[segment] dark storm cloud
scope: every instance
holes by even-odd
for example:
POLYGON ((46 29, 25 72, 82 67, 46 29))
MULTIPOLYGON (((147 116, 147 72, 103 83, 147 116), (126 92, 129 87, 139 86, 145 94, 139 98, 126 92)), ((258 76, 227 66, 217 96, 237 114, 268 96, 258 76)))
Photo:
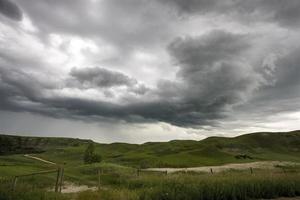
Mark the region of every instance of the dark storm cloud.
POLYGON ((215 30, 204 36, 198 37, 192 37, 178 38, 173 41, 169 46, 169 50, 171 54, 175 59, 179 65, 182 65, 180 73, 181 76, 186 76, 193 73, 195 71, 205 70, 205 68, 211 68, 213 63, 218 61, 231 60, 238 58, 242 55, 243 51, 247 50, 250 45, 250 37, 247 37, 247 35, 235 34, 219 30, 215 30))
POLYGON ((4 110, 19 112, 29 112, 41 114, 47 116, 58 118, 65 118, 89 120, 102 118, 105 119, 116 119, 131 122, 150 122, 165 121, 176 125, 205 124, 209 119, 213 119, 220 114, 215 112, 215 106, 202 107, 203 113, 193 113, 194 106, 183 103, 170 102, 163 100, 149 102, 141 100, 140 102, 132 103, 123 105, 116 103, 112 103, 105 101, 64 96, 50 95, 44 91, 58 88, 54 86, 45 84, 39 81, 31 75, 19 70, 12 72, 1 67, 0 76, 0 83, 1 109, 4 110))
POLYGON ((21 70, 9 69, 0 67, 0 106, 1 110, 15 111, 18 112, 26 111, 36 113, 41 113, 47 115, 52 115, 46 107, 41 101, 44 95, 44 92, 48 89, 53 89, 54 87, 46 82, 42 82, 37 79, 34 75, 27 73, 21 70))
POLYGON ((296 0, 291 0, 287 1, 281 0, 234 0, 236 1, 228 0, 188 0, 184 1, 178 0, 161 0, 161 2, 169 5, 174 6, 178 9, 180 13, 187 14, 208 14, 226 16, 230 16, 235 22, 240 20, 257 22, 262 21, 272 21, 277 23, 285 27, 300 27, 300 1, 296 0))
MULTIPOLYGON (((1 85, 7 85, 7 88, 1 88, 2 98, 6 101, 5 108, 9 104, 11 108, 41 113, 54 117, 59 109, 61 115, 71 118, 76 116, 83 117, 95 117, 113 118, 123 120, 130 122, 149 121, 161 121, 180 126, 195 126, 215 123, 212 120, 223 118, 226 110, 226 106, 230 106, 240 102, 256 88, 260 86, 259 77, 249 66, 239 61, 243 54, 250 46, 248 42, 248 36, 228 33, 221 31, 214 31, 209 34, 204 36, 192 38, 192 37, 175 39, 169 46, 169 50, 179 68, 178 76, 179 82, 166 81, 162 81, 158 84, 158 88, 149 92, 140 98, 134 98, 128 103, 115 103, 99 100, 94 100, 65 96, 50 95, 44 92, 47 89, 57 89, 40 83, 34 84, 36 80, 23 72, 18 72, 10 73, 4 70, 1 71, 1 85), (25 100, 28 101, 29 108, 26 108, 25 100), (152 97, 157 95, 157 99, 152 97), (7 93, 10 90, 11 94, 7 93)), ((119 72, 110 71, 106 69, 94 67, 90 68, 79 69, 73 68, 70 73, 73 79, 84 85, 89 85, 85 88, 96 87, 111 87, 124 85, 131 88, 137 84, 135 80, 119 72)), ((145 89, 141 88, 142 94, 145 89)))
POLYGON ((218 105, 214 104, 196 108, 199 112, 194 112, 194 105, 185 103, 175 103, 164 101, 142 102, 126 105, 121 105, 114 103, 74 98, 59 98, 55 99, 47 99, 47 104, 58 109, 64 109, 69 112, 70 116, 93 117, 100 117, 117 119, 129 122, 156 122, 160 121, 169 123, 180 126, 191 126, 212 124, 211 120, 223 117, 221 113, 215 111, 218 111, 218 105))
POLYGON ((229 5, 233 4, 233 2, 229 0, 188 0, 184 1, 178 0, 161 0, 161 2, 175 6, 180 12, 187 13, 200 13, 205 14, 211 12, 216 12, 220 9, 224 9, 228 7, 229 5))
POLYGON ((168 47, 171 54, 178 63, 179 67, 178 78, 182 79, 187 84, 188 90, 184 92, 184 97, 193 102, 197 105, 214 104, 214 103, 222 108, 223 107, 237 103, 249 95, 252 91, 260 86, 260 82, 261 76, 255 72, 250 64, 244 59, 245 53, 250 47, 251 38, 249 36, 236 34, 220 31, 214 31, 209 34, 201 37, 192 38, 190 37, 177 39, 168 47))
POLYGON ((82 69, 72 68, 70 75, 74 78, 75 82, 77 81, 83 86, 87 88, 96 87, 102 88, 106 88, 118 86, 126 86, 130 87, 138 83, 137 82, 137 81, 122 73, 108 70, 104 68, 97 67, 93 67, 91 68, 84 68, 82 69))
POLYGON ((17 21, 20 21, 22 18, 22 12, 18 6, 18 5, 13 2, 9 0, 0 0, 0 13, 6 16, 7 17, 17 21))
POLYGON ((300 56, 299 58, 300 53, 300 49, 298 48, 290 51, 284 55, 278 57, 274 62, 275 69, 272 72, 272 76, 275 81, 272 84, 264 86, 261 90, 257 92, 251 104, 255 104, 251 106, 264 107, 271 110, 276 110, 276 109, 281 111, 286 110, 292 110, 296 108, 294 101, 299 98, 300 94, 300 56), (270 105, 274 104, 275 106, 267 106, 268 104, 270 105), (280 106, 277 105, 283 104, 280 106))
MULTIPOLYGON (((274 69, 263 68, 261 58, 270 53, 272 44, 279 42, 273 38, 286 38, 271 36, 282 33, 277 24, 287 28, 294 27, 288 30, 294 33, 299 26, 300 12, 300 1, 296 0, 285 1, 280 0, 165 0, 148 1, 144 0, 109 0, 105 1, 61 0, 47 1, 19 0, 18 4, 37 31, 31 32, 18 27, 18 35, 21 39, 14 42, 15 36, 8 37, 16 48, 7 49, 6 45, 2 45, 0 76, 0 109, 9 111, 37 113, 52 117, 77 118, 88 120, 110 119, 131 122, 164 122, 179 126, 190 127, 205 125, 214 125, 219 120, 231 114, 233 108, 250 102, 256 105, 263 101, 269 103, 259 108, 263 111, 270 108, 279 107, 276 99, 283 98, 282 93, 287 94, 284 99, 288 101, 292 94, 298 97, 300 69, 299 49, 281 50, 288 52, 274 62, 274 69), (47 40, 39 41, 53 33, 63 40, 70 36, 85 40, 91 40, 99 49, 88 65, 102 55, 101 48, 103 43, 113 47, 118 46, 112 59, 118 60, 122 64, 111 67, 94 63, 107 68, 74 68, 70 71, 56 70, 57 85, 49 81, 52 75, 43 80, 39 75, 58 68, 55 61, 61 59, 61 63, 71 66, 73 56, 69 57, 68 49, 61 48, 62 52, 47 57, 48 53, 40 53, 46 56, 38 56, 28 53, 32 44, 34 52, 48 48, 51 53, 58 48, 47 40), (220 17, 223 28, 229 20, 238 23, 233 26, 235 32, 251 32, 247 35, 218 30, 204 33, 203 28, 208 31, 215 27, 198 27, 197 19, 194 15, 212 19, 220 17), (158 78, 153 79, 157 84, 151 87, 140 83, 144 77, 138 75, 147 73, 158 78), (270 23, 276 23, 275 30, 270 31, 258 42, 253 38, 267 33, 258 29, 270 23), (243 26, 245 21, 263 23, 260 27, 255 27, 259 33, 255 36, 251 35, 255 30, 251 31, 243 26), (165 59, 160 66, 150 66, 152 59, 165 59), (119 67, 120 71, 132 72, 135 78, 113 70, 119 67), (164 74, 160 67, 172 68, 175 72, 164 74), (182 14, 193 17, 182 18, 174 14, 174 8, 182 14), (168 54, 176 66, 172 66, 161 52, 168 54), (21 45, 30 47, 28 51, 17 51, 21 45), (23 42, 32 37, 36 39, 34 44, 23 42), (135 53, 141 53, 141 59, 133 58, 135 53), (60 58, 61 54, 66 55, 70 60, 60 58), (191 32, 193 36, 180 36, 191 32), (130 65, 133 70, 125 70, 130 65), (255 50, 261 50, 258 56, 255 50), (148 57, 147 50, 152 54, 148 57), (176 73, 175 81, 172 75, 176 73), (160 78, 166 75, 166 80, 160 78), (168 47, 165 53, 166 43, 168 47)), ((17 15, 10 12, 7 16, 17 20, 17 15)), ((255 108, 249 109, 245 106, 244 113, 255 108)), ((79 48, 78 54, 86 51, 79 48)))
POLYGON ((279 88, 287 87, 292 86, 297 86, 297 84, 300 88, 300 55, 300 48, 296 48, 298 49, 294 49, 287 54, 287 55, 280 57, 276 60, 274 64, 277 67, 274 71, 274 75, 276 78, 276 82, 274 86, 274 87, 279 88))
POLYGON ((106 97, 112 98, 115 96, 113 90, 115 88, 126 88, 127 94, 144 95, 151 90, 144 84, 138 82, 137 80, 127 75, 120 72, 109 70, 104 68, 96 67, 90 67, 88 68, 72 68, 69 74, 70 78, 66 80, 66 87, 73 88, 77 88, 83 90, 89 89, 93 88, 103 92, 106 97))

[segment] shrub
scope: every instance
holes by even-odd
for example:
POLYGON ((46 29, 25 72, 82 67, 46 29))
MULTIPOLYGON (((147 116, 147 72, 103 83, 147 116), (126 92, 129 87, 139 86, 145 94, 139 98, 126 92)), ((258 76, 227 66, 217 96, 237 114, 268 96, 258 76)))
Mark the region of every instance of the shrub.
POLYGON ((84 158, 84 163, 89 164, 94 163, 98 163, 102 161, 102 159, 100 155, 95 153, 94 151, 95 151, 94 143, 92 141, 87 147, 86 151, 85 149, 84 157, 83 160, 84 158))

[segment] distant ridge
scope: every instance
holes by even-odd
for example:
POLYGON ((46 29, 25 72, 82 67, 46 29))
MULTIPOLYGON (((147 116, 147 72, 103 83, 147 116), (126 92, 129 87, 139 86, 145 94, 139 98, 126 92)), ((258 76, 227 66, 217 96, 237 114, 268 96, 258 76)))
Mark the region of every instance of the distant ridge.
MULTIPOLYGON (((131 166, 138 166, 143 168, 150 167, 185 167, 211 165, 217 165, 229 163, 236 163, 257 161, 272 160, 300 162, 300 130, 288 132, 262 132, 252 133, 230 138, 224 137, 210 137, 200 141, 188 140, 174 140, 167 142, 149 142, 142 144, 134 144, 120 143, 102 144, 96 143, 96 149, 102 156, 104 161, 131 166)), ((52 160, 59 157, 60 159, 68 157, 75 159, 81 160, 86 144, 92 141, 83 139, 48 137, 29 137, 5 135, 0 135, 0 155, 39 153, 43 155, 51 156, 52 160)))
POLYGON ((59 147, 74 146, 78 146, 78 145, 90 142, 92 140, 87 140, 74 138, 58 137, 43 137, 27 136, 23 136, 11 135, 1 134, 0 137, 0 155, 17 154, 36 153, 40 153, 44 152, 48 149, 56 148, 59 147))

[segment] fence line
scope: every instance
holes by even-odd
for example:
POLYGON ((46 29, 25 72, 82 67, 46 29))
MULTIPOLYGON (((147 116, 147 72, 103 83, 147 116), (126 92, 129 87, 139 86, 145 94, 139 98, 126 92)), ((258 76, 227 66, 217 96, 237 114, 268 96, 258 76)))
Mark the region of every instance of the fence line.
MULTIPOLYGON (((6 178, 0 177, 0 183, 7 183, 12 186, 12 190, 13 192, 16 188, 18 183, 19 178, 38 175, 53 173, 56 173, 55 188, 55 192, 62 192, 64 177, 64 165, 58 165, 57 169, 48 170, 25 174, 15 176, 12 178, 6 178)), ((96 169, 97 184, 99 191, 101 188, 101 184, 103 184, 103 179, 102 175, 106 175, 115 174, 119 175, 123 174, 121 172, 119 173, 111 169, 104 169, 101 167, 97 168, 96 169)), ((168 175, 173 173, 168 173, 168 170, 163 171, 159 171, 136 168, 135 170, 133 167, 132 175, 136 175, 138 177, 142 175, 142 173, 156 173, 168 175)), ((216 169, 212 167, 213 168, 209 168, 207 172, 213 175, 219 173, 216 169)), ((256 168, 248 167, 250 168, 246 169, 248 173, 252 174, 257 173, 256 168)), ((281 168, 282 172, 286 174, 286 170, 283 168, 281 168)), ((183 170, 178 172, 183 172, 187 173, 189 171, 185 170, 183 170)), ((105 183, 105 178, 104 181, 105 183)))
POLYGON ((39 175, 53 173, 57 173, 55 185, 55 192, 61 192, 63 186, 64 174, 64 167, 62 166, 61 165, 58 169, 52 170, 43 171, 31 173, 19 175, 13 177, 12 182, 12 191, 15 191, 16 187, 17 187, 18 179, 24 177, 39 175))

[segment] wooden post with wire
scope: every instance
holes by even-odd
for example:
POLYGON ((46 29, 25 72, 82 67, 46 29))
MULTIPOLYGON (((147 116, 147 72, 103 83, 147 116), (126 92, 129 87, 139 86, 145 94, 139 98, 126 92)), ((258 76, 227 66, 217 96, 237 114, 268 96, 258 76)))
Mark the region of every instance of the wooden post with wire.
MULTIPOLYGON (((27 174, 19 175, 14 177, 13 179, 12 190, 14 191, 16 188, 18 179, 22 177, 32 177, 36 175, 46 174, 50 173, 54 173, 57 172, 59 176, 59 170, 46 170, 48 171, 43 171, 27 174)), ((57 181, 58 183, 58 178, 57 181)), ((56 186, 58 185, 57 183, 56 186)), ((59 177, 58 175, 57 177, 59 177)))
POLYGON ((55 192, 57 193, 59 189, 59 187, 60 173, 61 171, 60 166, 57 170, 57 174, 55 186, 55 192))
POLYGON ((99 168, 97 174, 98 172, 98 190, 100 190, 101 186, 101 176, 100 178, 101 174, 101 168, 99 168))
POLYGON ((61 172, 60 175, 59 192, 61 193, 63 185, 64 177, 64 168, 65 162, 64 165, 60 167, 61 172))
POLYGON ((12 191, 15 191, 17 183, 18 178, 16 175, 13 179, 12 191))

